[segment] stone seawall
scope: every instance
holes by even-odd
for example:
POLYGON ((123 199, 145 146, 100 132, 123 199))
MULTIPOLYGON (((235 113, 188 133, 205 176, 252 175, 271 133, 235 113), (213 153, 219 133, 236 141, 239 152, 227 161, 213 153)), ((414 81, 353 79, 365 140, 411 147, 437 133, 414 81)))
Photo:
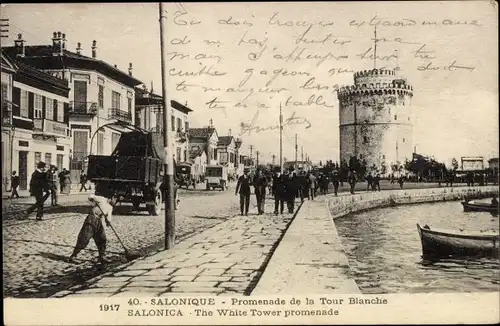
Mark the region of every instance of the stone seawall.
POLYGON ((318 197, 316 201, 305 201, 282 239, 271 258, 259 281, 251 294, 293 294, 297 295, 312 294, 359 294, 360 290, 350 275, 350 266, 333 219, 352 213, 372 209, 400 205, 459 200, 466 196, 470 198, 490 197, 499 193, 498 186, 475 187, 435 188, 373 192, 363 192, 353 195, 343 193, 336 197, 332 195, 318 197))
POLYGON ((481 187, 429 188, 425 189, 397 190, 377 192, 363 192, 348 196, 343 196, 335 197, 329 194, 327 201, 328 209, 334 219, 353 213, 372 209, 403 205, 437 202, 442 201, 451 201, 460 200, 466 197, 471 199, 498 196, 499 192, 498 186, 483 186, 481 187))

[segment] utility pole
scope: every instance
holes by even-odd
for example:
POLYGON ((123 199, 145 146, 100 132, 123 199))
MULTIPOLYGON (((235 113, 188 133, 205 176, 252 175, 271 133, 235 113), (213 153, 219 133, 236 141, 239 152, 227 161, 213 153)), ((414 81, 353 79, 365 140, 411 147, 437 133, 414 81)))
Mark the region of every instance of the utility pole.
POLYGON ((374 69, 376 69, 376 63, 377 47, 377 38, 376 27, 375 25, 374 32, 374 40, 375 38, 374 43, 374 69))
POLYGON ((251 145, 249 146, 250 150, 250 158, 251 166, 253 166, 253 145, 251 145))
POLYGON ((167 97, 167 86, 166 81, 168 73, 166 54, 166 48, 167 40, 165 26, 167 18, 166 15, 167 12, 164 3, 159 2, 159 7, 161 57, 162 75, 163 116, 163 134, 164 156, 164 168, 163 166, 164 181, 167 186, 164 215, 165 221, 165 249, 173 249, 175 242, 175 212, 174 191, 173 162, 172 147, 170 146, 171 118, 167 97))
POLYGON ((280 127, 280 169, 281 175, 283 172, 283 157, 282 142, 283 122, 282 112, 281 101, 280 103, 280 113, 279 117, 280 127))
POLYGON ((301 145, 301 161, 305 161, 304 160, 303 145, 302 147, 301 145))
POLYGON ((274 165, 275 164, 275 160, 276 156, 274 153, 272 156, 272 165, 274 165))
POLYGON ((295 165, 294 170, 297 171, 298 169, 298 164, 297 159, 298 151, 297 138, 297 134, 295 134, 295 165))
POLYGON ((256 151, 256 165, 258 168, 259 162, 259 151, 256 151))

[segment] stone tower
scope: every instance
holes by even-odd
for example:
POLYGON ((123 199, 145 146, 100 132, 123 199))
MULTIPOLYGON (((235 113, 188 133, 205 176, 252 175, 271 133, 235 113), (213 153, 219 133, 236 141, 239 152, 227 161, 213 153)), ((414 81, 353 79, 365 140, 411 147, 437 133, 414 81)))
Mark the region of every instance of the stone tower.
POLYGON ((381 169, 382 165, 386 165, 386 173, 391 173, 391 166, 397 162, 403 165, 406 158, 412 159, 413 124, 411 113, 411 101, 413 94, 413 89, 404 78, 398 77, 395 70, 381 69, 358 71, 354 76, 354 85, 340 88, 338 92, 340 123, 340 159, 349 162, 350 156, 355 156, 359 159, 366 161, 367 171, 375 169, 381 169))

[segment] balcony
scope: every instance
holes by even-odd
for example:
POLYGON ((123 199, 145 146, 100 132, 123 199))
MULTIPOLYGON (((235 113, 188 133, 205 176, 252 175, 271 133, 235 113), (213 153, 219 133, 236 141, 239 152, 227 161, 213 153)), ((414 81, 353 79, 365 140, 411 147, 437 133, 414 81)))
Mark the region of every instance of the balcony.
POLYGON ((69 104, 69 114, 72 115, 77 115, 92 116, 97 114, 98 110, 97 103, 95 102, 83 102, 71 101, 69 104))
POLYGON ((33 118, 33 134, 44 135, 42 136, 63 137, 68 137, 68 129, 66 124, 61 122, 40 118, 33 118))
POLYGON ((130 123, 132 122, 132 114, 129 112, 114 108, 112 108, 108 110, 108 118, 111 119, 115 119, 119 121, 130 123))

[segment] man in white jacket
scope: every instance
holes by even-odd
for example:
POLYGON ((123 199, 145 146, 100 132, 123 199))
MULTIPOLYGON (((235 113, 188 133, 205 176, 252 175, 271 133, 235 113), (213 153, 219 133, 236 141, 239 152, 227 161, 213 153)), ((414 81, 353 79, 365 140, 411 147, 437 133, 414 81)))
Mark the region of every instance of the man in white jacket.
POLYGON ((110 221, 114 205, 118 202, 118 198, 115 194, 109 199, 101 196, 91 195, 88 200, 92 203, 92 212, 86 218, 78 236, 74 250, 68 260, 69 262, 73 262, 79 252, 88 246, 89 241, 93 238, 98 249, 99 257, 98 256, 99 263, 105 263, 106 237, 104 226, 105 223, 108 227, 110 225, 110 221))

